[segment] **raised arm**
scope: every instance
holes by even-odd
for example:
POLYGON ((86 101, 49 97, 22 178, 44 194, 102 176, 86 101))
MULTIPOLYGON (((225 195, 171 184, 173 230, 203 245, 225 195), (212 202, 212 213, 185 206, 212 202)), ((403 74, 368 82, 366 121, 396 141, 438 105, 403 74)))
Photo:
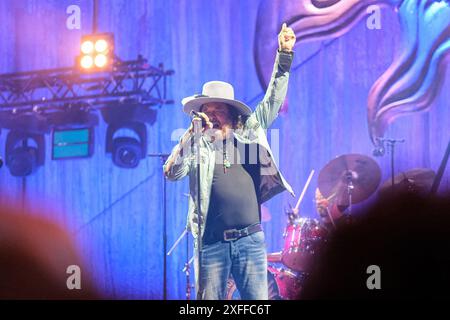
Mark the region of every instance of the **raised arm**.
POLYGON ((292 29, 287 27, 285 22, 278 36, 279 46, 271 78, 265 95, 262 101, 258 105, 252 115, 261 125, 265 129, 269 128, 270 126, 276 118, 286 96, 289 77, 289 72, 293 58, 293 52, 292 50, 296 40, 295 35, 292 29))

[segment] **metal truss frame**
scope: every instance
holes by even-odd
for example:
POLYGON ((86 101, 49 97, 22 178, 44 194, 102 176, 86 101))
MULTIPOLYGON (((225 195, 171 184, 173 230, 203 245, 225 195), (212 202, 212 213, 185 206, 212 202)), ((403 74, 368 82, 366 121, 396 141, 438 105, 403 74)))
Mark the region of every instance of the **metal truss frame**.
POLYGON ((27 113, 31 111, 39 111, 40 115, 49 112, 62 110, 66 105, 79 104, 88 105, 94 108, 101 108, 116 102, 130 101, 149 106, 160 106, 166 104, 172 104, 174 100, 167 100, 167 78, 173 74, 174 70, 165 70, 162 64, 157 67, 150 66, 140 55, 137 60, 127 61, 117 60, 110 70, 85 72, 76 68, 61 68, 4 74, 0 75, 0 114, 6 114, 27 113))

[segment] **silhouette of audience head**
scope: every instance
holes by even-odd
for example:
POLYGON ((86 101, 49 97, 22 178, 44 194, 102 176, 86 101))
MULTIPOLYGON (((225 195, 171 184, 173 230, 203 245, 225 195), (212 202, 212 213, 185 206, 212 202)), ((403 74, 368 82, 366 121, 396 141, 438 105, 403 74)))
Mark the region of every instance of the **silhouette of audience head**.
POLYGON ((334 231, 318 252, 317 263, 305 281, 300 299, 334 299, 411 298, 450 298, 450 198, 413 195, 414 194, 397 194, 391 198, 384 198, 372 206, 362 215, 334 231))
POLYGON ((24 214, 13 209, 3 207, 0 211, 0 299, 95 299, 100 297, 93 287, 88 274, 68 234, 59 226, 49 221, 30 214, 24 214), (77 289, 78 283, 69 278, 76 273, 70 266, 78 266, 80 270, 80 285, 81 289, 77 289))

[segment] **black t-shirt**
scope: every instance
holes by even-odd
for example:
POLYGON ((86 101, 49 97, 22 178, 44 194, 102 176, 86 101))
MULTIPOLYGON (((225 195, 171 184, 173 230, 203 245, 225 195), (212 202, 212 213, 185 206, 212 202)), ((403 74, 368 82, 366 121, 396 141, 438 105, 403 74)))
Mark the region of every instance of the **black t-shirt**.
POLYGON ((241 143, 234 139, 226 141, 230 144, 232 140, 234 144, 225 146, 221 143, 216 149, 216 162, 214 170, 209 207, 204 237, 204 244, 212 243, 223 240, 223 231, 229 229, 240 229, 256 223, 260 222, 259 188, 260 182, 259 146, 255 144, 250 145, 241 143))

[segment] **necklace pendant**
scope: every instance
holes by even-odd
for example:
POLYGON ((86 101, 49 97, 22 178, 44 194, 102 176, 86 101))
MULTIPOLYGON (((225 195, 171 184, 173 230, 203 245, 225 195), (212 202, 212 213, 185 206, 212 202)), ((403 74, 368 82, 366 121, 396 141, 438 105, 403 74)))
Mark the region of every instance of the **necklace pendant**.
POLYGON ((231 164, 228 159, 224 159, 223 164, 225 168, 230 168, 231 166, 231 164))

